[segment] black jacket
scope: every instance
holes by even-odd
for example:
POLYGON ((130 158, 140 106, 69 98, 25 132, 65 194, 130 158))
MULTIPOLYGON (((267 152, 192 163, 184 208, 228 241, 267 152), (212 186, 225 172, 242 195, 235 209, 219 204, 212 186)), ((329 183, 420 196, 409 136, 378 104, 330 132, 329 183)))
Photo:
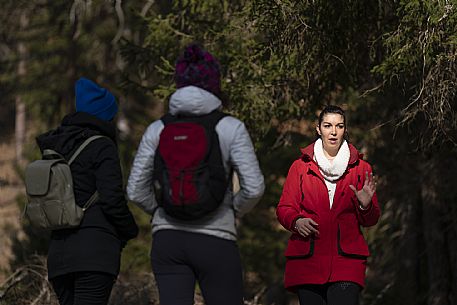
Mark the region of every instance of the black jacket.
POLYGON ((74 187, 75 198, 78 205, 83 206, 95 191, 99 191, 99 200, 86 210, 80 226, 74 229, 57 230, 52 232, 48 256, 48 277, 52 278, 56 276, 78 271, 99 271, 117 275, 119 270, 121 250, 127 241, 137 236, 138 228, 132 215, 128 208, 124 194, 121 170, 115 137, 115 127, 113 123, 104 121, 84 112, 78 112, 66 116, 63 120, 60 127, 37 137, 37 143, 41 150, 48 149, 53 149, 69 159, 72 154, 82 143, 86 139, 94 135, 103 135, 109 137, 96 139, 84 149, 71 165, 74 187))

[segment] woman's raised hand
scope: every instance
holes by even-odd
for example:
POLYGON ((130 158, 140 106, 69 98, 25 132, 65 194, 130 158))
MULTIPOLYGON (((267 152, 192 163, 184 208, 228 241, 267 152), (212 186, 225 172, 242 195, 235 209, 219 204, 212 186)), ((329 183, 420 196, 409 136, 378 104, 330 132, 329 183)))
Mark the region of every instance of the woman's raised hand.
POLYGON ((367 208, 371 202, 373 196, 376 190, 376 181, 374 176, 373 173, 368 174, 368 172, 366 172, 366 179, 365 179, 363 187, 359 190, 355 189, 357 188, 352 185, 348 185, 352 189, 356 196, 359 202, 362 206, 362 208, 367 208))

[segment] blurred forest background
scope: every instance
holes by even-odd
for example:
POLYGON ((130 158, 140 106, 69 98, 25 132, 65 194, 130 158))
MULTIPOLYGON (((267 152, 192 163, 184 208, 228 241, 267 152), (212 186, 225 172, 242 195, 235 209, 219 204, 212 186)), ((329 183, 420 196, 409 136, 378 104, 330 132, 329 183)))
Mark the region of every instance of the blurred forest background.
MULTIPOLYGON (((299 155, 299 149, 315 139, 316 113, 326 104, 338 104, 347 110, 350 139, 365 155, 379 177, 378 192, 383 213, 379 224, 365 231, 371 249, 366 288, 362 295, 362 305, 457 305, 457 15, 457 0, 349 0, 345 1, 241 0, 110 0, 0 0, 0 304, 57 304, 45 279, 45 258, 48 233, 34 231, 19 219, 25 200, 21 177, 27 161, 40 156, 33 136, 58 125, 65 114, 74 110, 74 82, 83 75, 110 89, 118 98, 120 109, 118 124, 123 171, 126 178, 141 136, 147 126, 167 109, 167 98, 174 89, 173 77, 175 59, 188 42, 199 41, 220 60, 223 70, 223 89, 229 101, 226 111, 244 120, 252 136, 267 184, 266 192, 260 204, 239 223, 239 241, 245 272, 246 304, 297 304, 293 295, 285 292, 282 285, 283 251, 289 234, 277 224, 274 212, 289 166, 299 155)), ((130 205, 141 228, 140 237, 129 243, 123 254, 122 271, 109 304, 159 304, 149 263, 150 237, 149 217, 137 208, 130 205)))

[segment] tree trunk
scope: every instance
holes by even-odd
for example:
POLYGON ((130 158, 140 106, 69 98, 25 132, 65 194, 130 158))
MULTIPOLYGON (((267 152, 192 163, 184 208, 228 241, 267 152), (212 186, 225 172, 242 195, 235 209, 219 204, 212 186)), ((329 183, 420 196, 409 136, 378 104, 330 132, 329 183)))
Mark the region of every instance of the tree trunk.
POLYGON ((16 162, 19 164, 23 164, 24 160, 23 155, 23 148, 25 140, 25 104, 22 100, 20 96, 17 96, 15 102, 16 106, 15 127, 15 132, 16 154, 16 162))
MULTIPOLYGON (((392 186, 392 193, 387 197, 395 198, 395 202, 392 207, 386 206, 386 213, 393 213, 391 218, 400 226, 397 233, 401 233, 401 236, 393 248, 395 257, 391 263, 393 268, 393 276, 392 280, 394 284, 389 293, 390 299, 386 299, 386 304, 419 305, 426 305, 425 297, 427 294, 421 286, 427 274, 424 264, 424 244, 422 232, 422 212, 421 181, 417 172, 417 164, 421 164, 421 160, 419 154, 410 154, 408 158, 395 165, 397 167, 398 173, 395 178, 392 177, 388 184, 392 186)), ((403 154, 407 154, 407 150, 402 150, 403 154)), ((394 144, 390 144, 386 147, 390 147, 394 144)), ((384 161, 390 162, 388 158, 384 161)))
MULTIPOLYGON (((16 153, 16 162, 21 166, 24 162, 23 153, 23 149, 25 140, 26 126, 26 109, 25 104, 20 94, 17 94, 15 101, 16 112, 15 123, 15 131, 16 153)), ((25 43, 21 41, 18 45, 18 50, 19 60, 17 72, 18 74, 18 83, 21 83, 22 79, 26 74, 26 60, 27 52, 26 48, 25 43)), ((27 13, 23 12, 20 18, 20 27, 21 31, 25 30, 28 24, 28 20, 27 13)))
POLYGON ((404 305, 415 305, 420 304, 419 299, 419 291, 418 286, 420 282, 420 259, 417 254, 421 252, 419 249, 420 213, 417 206, 419 201, 417 197, 412 197, 407 204, 405 215, 403 219, 405 228, 404 240, 400 243, 400 247, 398 252, 401 258, 398 262, 399 264, 399 269, 397 279, 402 283, 398 290, 399 291, 397 301, 404 305))
MULTIPOLYGON (((454 223, 457 218, 456 208, 454 206, 452 215, 454 216, 453 220, 449 228, 449 233, 447 234, 447 238, 449 250, 450 269, 451 275, 451 283, 453 283, 451 286, 450 304, 457 304, 457 229, 454 223)), ((451 203, 456 204, 456 200, 451 203)))
POLYGON ((456 187, 455 180, 455 173, 457 169, 457 160, 455 156, 457 152, 457 148, 453 149, 455 150, 447 149, 446 154, 441 156, 441 167, 440 171, 442 176, 441 180, 442 182, 442 188, 440 192, 442 195, 446 210, 444 217, 445 221, 444 233, 446 238, 448 253, 448 257, 450 265, 449 271, 450 287, 450 304, 457 304, 457 224, 457 194, 455 188, 456 187))
POLYGON ((445 202, 443 202, 440 190, 440 185, 443 181, 443 173, 440 169, 442 161, 439 154, 435 153, 432 157, 425 157, 422 163, 422 178, 423 180, 421 194, 423 205, 423 225, 428 275, 428 305, 452 305, 450 302, 450 270, 451 266, 449 261, 447 245, 447 236, 444 223, 446 210, 445 202))

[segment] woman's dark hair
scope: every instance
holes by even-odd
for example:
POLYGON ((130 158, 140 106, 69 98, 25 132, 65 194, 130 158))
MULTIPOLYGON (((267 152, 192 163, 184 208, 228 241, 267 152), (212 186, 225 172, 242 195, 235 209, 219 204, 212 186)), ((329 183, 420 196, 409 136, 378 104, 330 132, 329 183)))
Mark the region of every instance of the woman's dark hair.
POLYGON ((346 124, 346 119, 344 110, 338 106, 334 105, 327 105, 321 112, 319 116, 318 125, 320 126, 323 120, 323 117, 327 114, 338 114, 342 116, 343 116, 344 123, 346 124))
POLYGON ((328 114, 338 114, 342 116, 343 117, 343 121, 345 125, 345 129, 344 138, 346 140, 350 139, 349 138, 347 131, 346 119, 345 112, 341 107, 334 105, 327 105, 321 112, 319 115, 318 122, 318 126, 320 126, 322 122, 325 115, 328 114))

